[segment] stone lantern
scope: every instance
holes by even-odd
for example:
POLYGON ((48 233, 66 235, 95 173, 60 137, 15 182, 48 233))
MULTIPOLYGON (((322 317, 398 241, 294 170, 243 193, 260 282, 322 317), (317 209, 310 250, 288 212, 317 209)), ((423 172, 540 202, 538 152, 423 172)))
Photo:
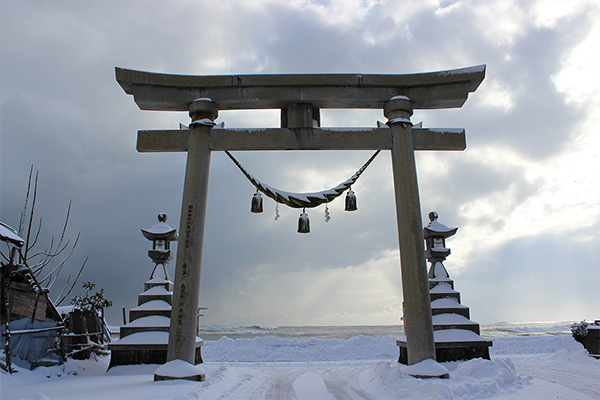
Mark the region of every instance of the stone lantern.
MULTIPOLYGON (((431 264, 428 274, 429 289, 436 358, 436 362, 445 362, 478 358, 490 359, 489 349, 493 342, 480 336, 480 325, 470 319, 470 309, 461 303, 460 293, 454 289, 454 282, 450 277, 443 263, 450 254, 450 250, 446 246, 446 239, 454 235, 458 228, 450 228, 438 221, 438 213, 432 210, 429 214, 430 223, 423 229, 423 236, 426 242, 426 258, 431 264)), ((403 338, 397 341, 400 350, 399 363, 408 364, 408 353, 406 340, 403 338)))
MULTIPOLYGON (((144 291, 138 295, 138 306, 129 310, 129 324, 125 320, 125 310, 123 306, 123 313, 124 325, 120 327, 120 337, 108 345, 111 355, 109 368, 121 365, 144 364, 163 364, 167 362, 168 344, 173 297, 173 283, 169 277, 165 266, 173 257, 170 247, 170 242, 179 240, 176 230, 166 224, 167 214, 162 213, 158 215, 159 223, 146 230, 142 229, 142 235, 152 242, 152 249, 147 252, 155 265, 149 280, 144 283, 144 291), (162 269, 156 267, 161 265, 162 269)), ((201 348, 203 342, 201 338, 196 337, 194 347, 194 364, 202 363, 201 348)))
POLYGON ((175 229, 166 224, 167 219, 167 215, 163 213, 158 215, 159 223, 147 230, 142 229, 143 236, 154 243, 152 249, 147 252, 149 256, 155 264, 150 279, 153 279, 158 265, 161 265, 164 274, 164 278, 168 280, 170 279, 165 266, 173 257, 172 251, 170 249, 170 242, 179 240, 175 229))
POLYGON ((449 275, 443 264, 443 262, 450 253, 450 249, 446 248, 445 240, 457 233, 458 228, 450 228, 443 224, 437 221, 438 213, 434 211, 429 213, 430 222, 423 230, 424 238, 426 242, 426 258, 432 264, 428 274, 428 278, 436 278, 440 279, 449 278, 449 275))

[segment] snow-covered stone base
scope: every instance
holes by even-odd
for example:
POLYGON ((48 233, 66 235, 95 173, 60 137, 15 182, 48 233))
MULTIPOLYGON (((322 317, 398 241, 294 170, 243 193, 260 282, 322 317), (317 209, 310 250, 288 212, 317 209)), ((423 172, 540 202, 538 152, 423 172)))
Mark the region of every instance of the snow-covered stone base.
POLYGON ((412 376, 416 378, 440 378, 449 379, 449 373, 448 369, 443 366, 432 359, 427 359, 415 364, 409 366, 401 367, 400 371, 404 374, 412 376))
POLYGON ((183 360, 177 360, 173 360, 157 368, 154 374, 154 381, 173 380, 182 379, 196 381, 206 381, 206 374, 203 368, 183 360))

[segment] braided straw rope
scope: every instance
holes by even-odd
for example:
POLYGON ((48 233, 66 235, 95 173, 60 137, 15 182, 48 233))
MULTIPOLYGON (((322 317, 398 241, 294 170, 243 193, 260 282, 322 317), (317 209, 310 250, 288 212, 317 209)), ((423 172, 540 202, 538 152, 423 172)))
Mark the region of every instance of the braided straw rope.
POLYGON ((268 197, 278 202, 294 208, 314 208, 324 203, 328 203, 341 195, 341 194, 352 186, 380 152, 382 150, 377 150, 370 158, 354 175, 344 182, 333 188, 324 191, 311 193, 292 193, 279 190, 263 183, 248 173, 229 151, 224 151, 234 163, 254 186, 268 197))

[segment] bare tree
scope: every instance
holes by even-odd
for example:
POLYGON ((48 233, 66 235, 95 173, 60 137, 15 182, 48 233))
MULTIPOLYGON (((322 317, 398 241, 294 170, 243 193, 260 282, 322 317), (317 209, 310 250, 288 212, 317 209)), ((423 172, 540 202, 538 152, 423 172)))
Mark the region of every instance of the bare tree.
MULTIPOLYGON (((15 262, 29 267, 36 284, 43 288, 47 293, 54 284, 66 263, 71 258, 78 243, 80 236, 79 232, 74 241, 65 237, 70 217, 71 202, 69 202, 63 226, 59 237, 52 236, 48 245, 42 250, 37 250, 43 221, 40 216, 39 221, 34 218, 37 195, 39 170, 35 171, 35 178, 33 173, 34 169, 32 164, 29 176, 25 202, 20 218, 18 233, 25 241, 24 245, 18 250, 18 258, 15 262)), ((66 283, 55 298, 54 303, 57 307, 70 295, 87 263, 88 255, 80 266, 74 279, 72 281, 72 273, 68 275, 66 283)), ((3 258, 8 262, 10 255, 0 252, 3 258)))

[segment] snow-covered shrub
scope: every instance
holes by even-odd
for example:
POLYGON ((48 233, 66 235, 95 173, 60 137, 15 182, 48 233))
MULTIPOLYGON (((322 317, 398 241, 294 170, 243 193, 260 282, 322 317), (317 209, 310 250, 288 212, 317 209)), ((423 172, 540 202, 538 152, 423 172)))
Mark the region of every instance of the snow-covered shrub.
POLYGON ((573 323, 570 328, 572 333, 573 338, 578 342, 585 346, 585 338, 589 332, 587 331, 588 323, 584 320, 578 323, 573 323))
POLYGON ((91 296, 89 295, 90 291, 94 289, 96 285, 89 281, 83 283, 83 286, 87 293, 83 296, 77 296, 72 300, 72 304, 78 308, 85 311, 97 312, 101 312, 103 315, 103 309, 106 308, 111 307, 113 303, 109 300, 105 298, 104 293, 105 292, 103 288, 98 292, 91 296))

